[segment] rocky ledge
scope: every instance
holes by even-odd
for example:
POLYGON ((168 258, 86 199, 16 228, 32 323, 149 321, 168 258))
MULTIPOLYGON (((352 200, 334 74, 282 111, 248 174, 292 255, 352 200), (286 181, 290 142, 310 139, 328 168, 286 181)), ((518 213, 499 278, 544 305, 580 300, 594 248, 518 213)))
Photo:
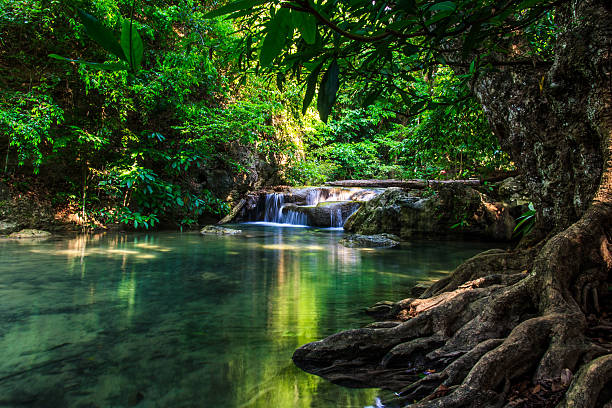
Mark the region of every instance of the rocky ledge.
POLYGON ((416 191, 399 188, 389 188, 383 193, 365 204, 347 220, 344 226, 346 231, 363 235, 386 233, 398 235, 402 239, 455 237, 453 238, 468 237, 506 241, 512 238, 515 222, 507 205, 495 201, 487 195, 467 185, 455 183, 453 184, 441 184, 428 191, 416 191))

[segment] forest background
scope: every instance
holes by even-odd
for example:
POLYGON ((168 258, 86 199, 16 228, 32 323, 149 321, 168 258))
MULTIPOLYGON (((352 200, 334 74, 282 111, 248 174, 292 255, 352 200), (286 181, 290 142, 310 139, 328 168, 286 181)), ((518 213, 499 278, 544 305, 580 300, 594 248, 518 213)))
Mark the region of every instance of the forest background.
MULTIPOLYGON (((411 73, 410 84, 403 84, 390 72, 383 76, 388 93, 367 96, 358 75, 344 74, 336 102, 327 123, 321 122, 315 106, 304 106, 303 99, 309 83, 318 84, 320 77, 284 79, 285 75, 261 71, 251 33, 258 27, 242 27, 222 18, 206 18, 206 14, 220 5, 214 2, 146 0, 136 3, 125 0, 0 0, 0 152, 0 184, 14 196, 29 196, 89 227, 121 222, 131 228, 170 227, 186 228, 223 216, 235 199, 247 191, 273 185, 312 185, 339 179, 384 178, 483 178, 513 167, 492 133, 480 107, 467 90, 472 73, 460 75, 448 68, 427 66, 411 73), (117 60, 88 36, 78 9, 86 11, 119 36, 123 23, 133 15, 132 22, 143 41, 143 62, 137 72, 111 70, 117 60), (106 69, 49 58, 50 53, 81 61, 106 62, 106 69), (408 90, 393 93, 394 87, 408 90)), ((533 27, 534 48, 544 54, 551 27, 546 17, 533 27)))

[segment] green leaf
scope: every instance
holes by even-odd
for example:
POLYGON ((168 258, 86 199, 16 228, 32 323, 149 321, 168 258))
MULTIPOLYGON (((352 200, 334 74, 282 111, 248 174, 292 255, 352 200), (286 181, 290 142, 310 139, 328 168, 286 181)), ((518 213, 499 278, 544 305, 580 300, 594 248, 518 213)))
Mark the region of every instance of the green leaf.
POLYGON ((242 9, 248 9, 269 2, 269 0, 240 0, 228 4, 215 10, 210 11, 203 16, 203 18, 208 19, 229 14, 242 9))
POLYGON ((100 23, 96 18, 80 9, 77 10, 81 21, 85 27, 87 34, 91 38, 103 48, 110 53, 127 62, 126 56, 116 38, 111 30, 100 23))
POLYGON ((177 204, 182 207, 183 205, 184 207, 184 203, 183 200, 179 197, 177 197, 176 200, 177 204))
POLYGON ((48 56, 55 59, 60 60, 77 63, 88 66, 92 68, 100 70, 113 71, 126 71, 130 69, 123 63, 104 63, 86 62, 88 61, 70 59, 56 54, 49 54, 48 56))
POLYGON ((336 98, 339 87, 339 67, 336 59, 334 59, 323 76, 319 89, 319 92, 317 102, 317 107, 321 120, 326 123, 336 98))
POLYGON ((287 23, 289 16, 289 9, 280 9, 272 20, 271 19, 267 26, 268 31, 264 39, 262 47, 260 51, 260 64, 264 67, 270 66, 275 58, 279 55, 282 50, 288 35, 289 27, 287 23))
POLYGON ((306 82, 307 82, 306 90, 303 102, 302 115, 304 115, 311 103, 315 93, 317 80, 322 67, 322 62, 308 75, 306 82))
POLYGON ((316 41, 317 26, 317 22, 315 17, 311 14, 297 11, 291 12, 293 24, 299 31, 302 37, 306 43, 310 45, 314 45, 316 41))
POLYGON ((143 56, 144 46, 141 38, 136 28, 131 20, 125 19, 122 24, 121 41, 121 46, 133 72, 137 72, 140 68, 143 56))
POLYGON ((429 11, 454 11, 457 7, 455 3, 451 1, 442 1, 444 2, 437 3, 429 7, 429 11))

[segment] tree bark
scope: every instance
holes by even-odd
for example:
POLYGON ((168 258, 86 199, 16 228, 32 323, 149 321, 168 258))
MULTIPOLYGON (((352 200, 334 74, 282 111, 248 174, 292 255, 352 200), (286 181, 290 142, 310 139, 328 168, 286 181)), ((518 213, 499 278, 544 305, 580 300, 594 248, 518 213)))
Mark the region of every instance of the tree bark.
POLYGON ((296 350, 293 361, 302 368, 341 384, 352 386, 383 386, 397 391, 402 404, 418 407, 489 407, 507 405, 519 382, 526 379, 535 386, 530 394, 544 390, 551 406, 559 401, 561 407, 603 407, 612 396, 612 345, 586 336, 590 326, 611 327, 602 313, 602 306, 610 308, 609 291, 612 253, 612 5, 608 0, 585 0, 565 3, 556 11, 559 30, 554 61, 549 69, 511 67, 483 75, 473 83, 474 90, 503 146, 509 152, 524 174, 537 211, 538 244, 509 253, 490 252, 474 258, 458 268, 449 278, 431 288, 419 299, 406 299, 391 305, 381 305, 375 310, 387 320, 364 328, 339 333, 296 350), (429 368, 426 378, 416 375, 429 368))

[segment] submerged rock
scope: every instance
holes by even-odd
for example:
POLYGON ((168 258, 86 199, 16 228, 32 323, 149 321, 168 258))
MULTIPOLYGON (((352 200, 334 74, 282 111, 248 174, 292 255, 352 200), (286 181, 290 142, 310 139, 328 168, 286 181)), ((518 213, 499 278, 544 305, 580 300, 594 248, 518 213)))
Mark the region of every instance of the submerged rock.
POLYGON ((403 239, 416 238, 445 237, 451 236, 462 237, 469 236, 503 241, 511 239, 515 222, 502 203, 495 202, 485 195, 468 186, 458 184, 440 185, 429 197, 420 197, 400 188, 389 188, 385 192, 364 205, 346 221, 344 228, 350 232, 365 235, 384 233, 396 234, 403 239))
POLYGON ((20 239, 37 238, 35 239, 49 238, 52 234, 46 231, 34 229, 23 229, 19 231, 11 233, 8 238, 20 239))
POLYGON ((392 234, 382 233, 384 234, 370 235, 364 235, 356 234, 347 236, 339 241, 340 244, 346 247, 353 248, 377 248, 386 247, 388 248, 400 245, 400 238, 392 234))
POLYGON ((215 225, 208 225, 203 227, 199 232, 203 235, 233 235, 242 234, 242 230, 233 229, 219 226, 215 225))

